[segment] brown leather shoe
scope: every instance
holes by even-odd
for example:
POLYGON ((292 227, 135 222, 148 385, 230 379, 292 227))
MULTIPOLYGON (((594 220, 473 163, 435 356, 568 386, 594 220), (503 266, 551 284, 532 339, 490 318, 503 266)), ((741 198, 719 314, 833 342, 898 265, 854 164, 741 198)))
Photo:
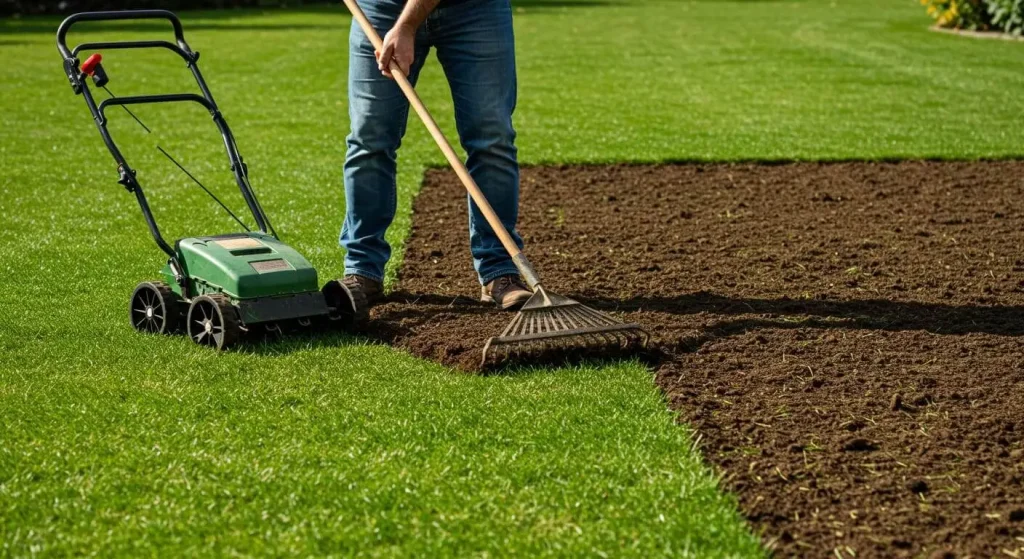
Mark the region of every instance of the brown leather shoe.
POLYGON ((499 277, 481 288, 481 302, 488 303, 493 303, 502 310, 515 310, 522 306, 533 294, 517 275, 509 275, 499 277))
POLYGON ((347 286, 357 285, 365 295, 367 300, 368 305, 374 305, 383 299, 384 291, 382 283, 372 279, 357 275, 349 275, 344 277, 343 281, 347 286))

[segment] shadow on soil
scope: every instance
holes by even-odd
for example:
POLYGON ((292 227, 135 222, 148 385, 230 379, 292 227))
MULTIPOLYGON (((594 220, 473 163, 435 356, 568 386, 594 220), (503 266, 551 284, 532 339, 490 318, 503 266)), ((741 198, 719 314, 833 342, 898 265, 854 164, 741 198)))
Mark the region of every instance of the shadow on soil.
POLYGON ((1024 306, 958 306, 928 303, 900 302, 873 299, 853 301, 735 298, 704 292, 698 292, 677 297, 641 297, 622 301, 605 299, 589 300, 590 304, 602 309, 624 312, 648 311, 675 314, 691 314, 706 313, 718 315, 759 314, 765 317, 720 321, 707 331, 708 335, 715 338, 737 334, 760 328, 788 329, 807 328, 840 329, 866 329, 896 331, 919 330, 945 335, 958 335, 976 333, 1010 336, 1024 336, 1024 306))
MULTIPOLYGON (((617 345, 581 345, 570 343, 561 345, 505 346, 493 351, 485 364, 477 360, 483 357, 483 340, 479 348, 470 360, 459 365, 460 370, 488 375, 514 376, 536 374, 551 374, 553 368, 588 366, 600 367, 615 364, 627 359, 637 360, 648 366, 654 366, 663 356, 645 351, 634 342, 617 345)), ((481 303, 470 297, 415 293, 399 290, 391 293, 383 304, 392 303, 381 316, 375 317, 368 326, 366 335, 375 340, 393 347, 401 347, 403 340, 421 329, 438 328, 438 321, 444 321, 449 313, 463 318, 469 316, 496 316, 493 305, 481 303)), ((511 321, 515 313, 508 313, 503 322, 511 321)), ((497 326, 491 334, 497 336, 503 326, 497 326)))
MULTIPOLYGON (((698 292, 677 297, 644 297, 625 300, 577 298, 582 302, 604 311, 621 312, 650 312, 683 315, 706 313, 713 315, 764 315, 718 321, 695 336, 676 340, 660 340, 670 346, 642 348, 636 345, 609 347, 556 348, 552 351, 531 351, 502 355, 481 369, 484 374, 518 375, 535 373, 544 368, 586 365, 601 366, 632 358, 649 367, 655 367, 665 357, 664 350, 696 351, 707 342, 760 329, 794 329, 883 330, 894 331, 919 330, 941 335, 959 335, 978 333, 1008 336, 1024 336, 1024 306, 961 306, 880 300, 847 301, 737 298, 705 292, 698 292)), ((443 319, 445 310, 462 315, 490 315, 494 308, 467 297, 412 293, 400 290, 389 294, 387 301, 404 303, 404 308, 388 310, 386 317, 372 320, 365 331, 357 335, 328 329, 292 330, 282 334, 270 333, 250 337, 240 344, 239 349, 261 355, 285 355, 296 351, 380 343, 395 347, 410 333, 443 319)))

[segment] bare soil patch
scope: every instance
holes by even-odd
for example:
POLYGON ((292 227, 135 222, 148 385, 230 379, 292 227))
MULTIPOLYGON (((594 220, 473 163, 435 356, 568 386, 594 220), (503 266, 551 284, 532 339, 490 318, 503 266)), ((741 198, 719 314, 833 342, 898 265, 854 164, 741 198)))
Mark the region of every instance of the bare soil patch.
MULTIPOLYGON (((724 487, 738 495, 742 511, 780 556, 915 557, 950 552, 959 557, 1024 556, 1024 162, 908 162, 760 165, 569 166, 524 168, 521 221, 528 252, 550 288, 649 327, 662 356, 653 368, 669 403, 697 431, 707 458, 722 472, 724 487)), ((484 339, 500 331, 511 317, 474 302, 478 290, 468 253, 465 198, 454 174, 431 170, 415 206, 416 218, 397 292, 373 311, 373 335, 423 357, 467 369, 476 364, 484 339)))

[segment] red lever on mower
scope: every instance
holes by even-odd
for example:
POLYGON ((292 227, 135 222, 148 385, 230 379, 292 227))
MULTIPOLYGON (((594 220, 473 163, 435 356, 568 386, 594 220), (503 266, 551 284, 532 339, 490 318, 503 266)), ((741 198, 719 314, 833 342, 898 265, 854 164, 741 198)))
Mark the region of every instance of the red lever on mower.
POLYGON ((104 70, 101 63, 103 56, 99 53, 95 53, 87 58, 80 66, 81 71, 85 74, 91 76, 97 87, 103 87, 108 83, 109 79, 104 70))
POLYGON ((102 60, 102 54, 96 53, 88 57, 85 62, 82 63, 80 67, 81 71, 86 74, 92 76, 94 73, 97 66, 99 66, 102 60))

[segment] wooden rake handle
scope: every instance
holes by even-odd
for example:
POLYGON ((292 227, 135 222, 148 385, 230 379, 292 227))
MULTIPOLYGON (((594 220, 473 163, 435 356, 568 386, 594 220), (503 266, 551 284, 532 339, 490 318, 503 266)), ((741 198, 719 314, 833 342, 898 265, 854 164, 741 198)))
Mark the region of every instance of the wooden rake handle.
MULTIPOLYGON (((520 250, 469 173, 467 169, 430 114, 406 76, 393 59, 390 63, 391 72, 401 89, 473 199, 498 237, 511 258, 518 264, 525 260, 520 250)), ((355 0, 344 0, 344 3, 378 52, 382 51, 382 40, 355 0)), ((520 266, 520 271, 528 275, 520 266)), ((529 263, 525 262, 528 269, 529 263)))

